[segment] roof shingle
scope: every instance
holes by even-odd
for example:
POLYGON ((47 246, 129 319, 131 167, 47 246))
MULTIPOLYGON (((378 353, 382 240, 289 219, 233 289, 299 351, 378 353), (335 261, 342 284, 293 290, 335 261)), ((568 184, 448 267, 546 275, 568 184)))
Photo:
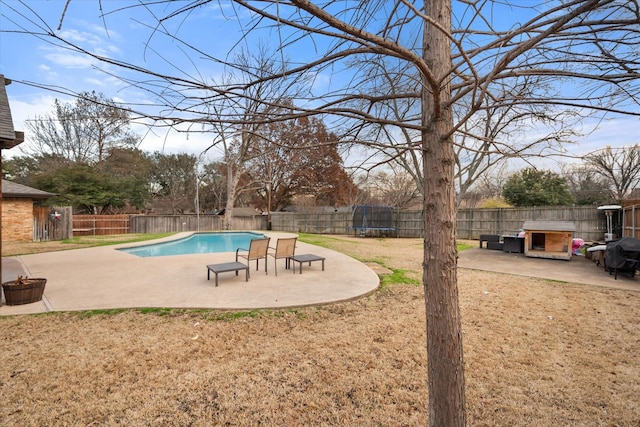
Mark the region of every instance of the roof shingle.
POLYGON ((33 188, 25 185, 19 184, 6 180, 2 179, 2 197, 5 198, 9 197, 12 198, 23 198, 40 199, 44 199, 55 196, 55 194, 33 188))
POLYGON ((5 86, 11 82, 11 81, 7 79, 0 73, 0 149, 9 149, 21 143, 24 139, 24 132, 15 132, 13 125, 12 117, 5 86))

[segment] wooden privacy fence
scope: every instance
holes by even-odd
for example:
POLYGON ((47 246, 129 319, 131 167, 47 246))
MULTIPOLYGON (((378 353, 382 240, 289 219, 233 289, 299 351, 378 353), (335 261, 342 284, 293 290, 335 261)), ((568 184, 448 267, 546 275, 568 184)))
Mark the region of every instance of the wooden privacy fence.
POLYGON ((220 216, 208 215, 201 215, 198 219, 198 215, 131 215, 131 233, 160 233, 203 230, 220 230, 222 226, 222 219, 220 216))
POLYGON ((48 241, 68 239, 72 237, 72 219, 73 217, 71 206, 59 207, 45 207, 37 206, 33 208, 33 241, 48 241))
MULTIPOLYGON (((73 234, 77 236, 104 235, 135 233, 144 233, 148 234, 204 230, 211 231, 222 230, 223 224, 223 216, 213 215, 197 215, 193 214, 185 215, 130 215, 73 215, 73 234)), ((234 217, 233 222, 233 229, 240 230, 262 230, 267 228, 266 216, 256 216, 252 217, 234 217)))
POLYGON ((623 226, 622 235, 625 237, 633 237, 640 240, 640 205, 634 205, 632 206, 628 206, 623 208, 623 226))
MULTIPOLYGON (((271 214, 272 229, 279 231, 298 232, 320 234, 361 234, 353 229, 352 212, 293 213, 289 212, 275 212, 271 214)), ((389 231, 372 229, 366 231, 366 236, 372 236, 393 235, 399 237, 422 237, 423 233, 422 222, 422 215, 421 211, 407 211, 393 210, 393 226, 398 231, 390 233, 389 231)))
POLYGON ((129 224, 130 220, 130 215, 73 215, 73 234, 77 236, 102 235, 125 234, 130 233, 130 228, 129 224))
POLYGON ((343 212, 300 213, 286 212, 273 212, 271 215, 271 224, 272 230, 293 232, 297 232, 319 234, 343 234, 348 233, 351 225, 351 214, 343 212))
MULTIPOLYGON (((590 241, 602 240, 606 227, 604 215, 593 207, 565 207, 543 208, 537 207, 521 208, 475 209, 466 209, 457 211, 457 234, 460 239, 478 240, 481 234, 489 234, 510 235, 517 234, 527 220, 571 221, 575 223, 576 231, 575 236, 590 241)), ((271 214, 273 230, 324 234, 346 234, 353 233, 351 213, 339 212, 313 213, 297 213, 275 212, 271 214)), ((412 237, 419 238, 424 236, 422 211, 405 211, 395 210, 394 215, 394 223, 398 237, 412 237)))
MULTIPOLYGON (((588 241, 597 241, 602 240, 606 231, 605 215, 594 207, 570 206, 572 207, 545 207, 480 209, 460 209, 457 214, 457 234, 460 239, 478 240, 481 234, 513 235, 519 232, 525 221, 532 220, 561 221, 572 221, 576 227, 575 236, 588 241)), ((159 233, 206 230, 213 231, 222 230, 224 217, 216 215, 189 215, 87 215, 75 216, 73 223, 74 235, 93 235, 135 233, 159 233)), ((296 232, 320 234, 355 234, 352 228, 352 214, 348 212, 303 212, 299 213, 281 212, 272 212, 271 217, 271 229, 275 231, 296 232)), ((423 217, 421 211, 406 211, 394 210, 393 219, 397 237, 423 238, 423 217)), ((236 230, 267 230, 267 217, 263 215, 250 217, 234 217, 232 228, 236 230)), ((640 206, 636 206, 625 223, 625 236, 634 233, 640 239, 640 206)), ((382 235, 373 232, 366 235, 382 235)))
MULTIPOLYGON (((160 233, 190 231, 215 231, 223 229, 223 221, 224 217, 219 215, 199 215, 192 214, 188 215, 132 215, 130 225, 130 233, 160 233)), ((262 230, 267 228, 266 216, 253 216, 251 217, 234 217, 232 227, 236 230, 262 230)))
POLYGON ((569 207, 536 207, 514 208, 476 209, 460 209, 457 214, 458 238, 477 240, 481 234, 513 235, 519 232, 525 221, 533 220, 538 221, 569 221, 575 223, 576 229, 574 236, 589 241, 596 241, 603 240, 606 229, 605 215, 592 206, 573 206, 569 207))

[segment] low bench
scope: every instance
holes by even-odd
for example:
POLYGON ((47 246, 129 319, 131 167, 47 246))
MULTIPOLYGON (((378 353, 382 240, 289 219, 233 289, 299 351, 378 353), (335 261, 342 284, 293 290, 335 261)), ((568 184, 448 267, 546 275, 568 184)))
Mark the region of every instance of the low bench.
POLYGON ((500 235, 480 235, 479 244, 481 249, 483 246, 483 242, 486 242, 486 248, 494 250, 503 250, 503 244, 500 240, 500 235))
MULTIPOLYGON (((311 265, 311 262, 318 261, 322 261, 322 271, 324 271, 324 264, 326 258, 311 254, 303 254, 301 255, 295 255, 289 259, 293 260, 292 261, 300 263, 299 264, 300 275, 302 272, 302 263, 307 262, 311 265)), ((293 267, 293 271, 295 274, 295 263, 293 267)))
POLYGON ((239 270, 245 270, 245 281, 248 281, 249 273, 249 266, 240 262, 226 262, 228 263, 215 264, 207 265, 208 272, 207 273, 207 280, 210 280, 210 273, 214 271, 215 277, 215 286, 218 287, 218 275, 219 273, 235 271, 237 277, 239 270))

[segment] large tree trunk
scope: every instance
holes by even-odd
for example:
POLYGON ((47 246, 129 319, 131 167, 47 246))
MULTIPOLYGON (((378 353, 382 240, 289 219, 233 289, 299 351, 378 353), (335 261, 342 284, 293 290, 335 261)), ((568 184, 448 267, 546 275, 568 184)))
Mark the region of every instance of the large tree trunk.
MULTIPOLYGON (((454 152, 450 132, 452 128, 452 115, 449 107, 450 91, 448 75, 450 68, 450 41, 442 31, 426 23, 425 27, 423 58, 438 79, 445 77, 440 87, 433 89, 424 78, 422 101, 423 116, 422 149, 424 173, 424 250, 423 283, 426 307, 429 405, 429 425, 453 427, 466 425, 464 367, 460 315, 457 284, 456 220, 454 174, 454 152)), ((450 0, 425 0, 426 15, 434 18, 446 32, 450 30, 451 9, 450 0)))
POLYGON ((235 203, 237 193, 236 192, 239 180, 239 175, 236 168, 230 161, 227 165, 227 197, 223 222, 223 230, 233 230, 233 210, 235 203))

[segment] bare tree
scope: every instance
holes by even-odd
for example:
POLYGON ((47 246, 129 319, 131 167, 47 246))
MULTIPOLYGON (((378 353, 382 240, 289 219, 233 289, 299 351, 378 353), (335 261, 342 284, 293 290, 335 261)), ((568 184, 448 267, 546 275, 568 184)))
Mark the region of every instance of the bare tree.
POLYGON ((454 139, 456 155, 456 183, 458 204, 475 183, 495 167, 507 163, 511 158, 527 161, 532 158, 547 157, 565 154, 563 146, 570 142, 575 133, 572 126, 581 117, 570 109, 549 109, 547 105, 535 104, 522 104, 500 100, 525 99, 543 86, 538 76, 516 80, 511 88, 501 82, 503 88, 497 88, 495 92, 499 99, 492 97, 484 100, 484 105, 472 116, 466 117, 467 113, 474 108, 465 101, 470 101, 470 96, 465 97, 454 107, 455 119, 461 121, 453 126, 459 127, 454 139))
POLYGON ((636 144, 634 146, 617 149, 613 149, 609 146, 605 148, 586 155, 584 159, 586 165, 591 168, 597 174, 606 180, 608 185, 611 198, 620 202, 634 189, 640 184, 640 145, 636 144))
MULTIPOLYGON (((540 1, 533 3, 459 0, 452 14, 452 0, 396 1, 293 0, 289 2, 232 0, 240 12, 250 11, 248 22, 241 19, 243 40, 264 30, 278 33, 282 54, 303 43, 304 60, 266 73, 254 73, 241 84, 219 87, 185 73, 170 75, 100 56, 63 38, 44 24, 25 32, 57 43, 111 65, 140 74, 139 80, 127 82, 149 91, 171 88, 181 102, 171 104, 171 114, 146 114, 159 123, 229 123, 242 126, 246 138, 251 126, 284 118, 261 115, 212 115, 204 106, 213 104, 221 98, 259 102, 261 110, 282 101, 276 97, 253 97, 249 89, 277 80, 347 71, 353 78, 345 83, 310 88, 307 98, 296 97, 296 106, 285 118, 314 115, 330 116, 335 127, 362 130, 376 123, 381 138, 371 138, 372 132, 352 132, 348 135, 370 135, 365 142, 384 152, 394 150, 391 159, 400 155, 391 141, 399 131, 406 134, 401 151, 418 150, 418 161, 410 170, 421 170, 425 236, 424 240, 423 287, 425 292, 430 426, 463 426, 466 422, 462 336, 457 281, 455 168, 457 133, 474 128, 469 125, 480 113, 498 108, 540 106, 553 114, 569 108, 584 116, 612 114, 640 116, 638 102, 640 74, 637 50, 640 40, 640 8, 637 0, 594 0, 540 1), (392 89, 375 91, 379 75, 373 68, 353 65, 386 62, 397 70, 392 89), (414 99, 420 108, 389 116, 387 106, 395 99, 414 99), (526 78, 537 81, 526 96, 503 88, 518 88, 526 78), (189 99, 188 93, 212 93, 189 99), (507 18, 514 9, 519 20, 507 18), (420 84, 404 85, 411 78, 420 84), (500 14, 502 21, 492 19, 500 14)), ((140 7, 150 11, 150 17, 160 17, 153 36, 165 35, 198 58, 230 66, 227 52, 217 54, 197 45, 198 40, 185 41, 166 30, 169 20, 187 21, 198 7, 216 3, 203 0, 186 4, 167 1, 140 0, 140 7)), ((478 134, 478 142, 488 138, 478 134)))
POLYGON ((199 175, 199 179, 201 188, 200 192, 202 199, 202 208, 206 211, 220 210, 226 202, 226 186, 225 165, 220 162, 213 162, 204 164, 202 170, 199 175))
POLYGON ((492 166, 487 168, 475 181, 473 185, 462 195, 458 194, 457 209, 465 208, 482 207, 490 207, 486 204, 492 205, 497 203, 505 206, 509 206, 507 202, 502 200, 502 188, 511 172, 508 171, 509 163, 506 160, 498 162, 492 166))
POLYGON ((362 185, 376 198, 375 204, 397 207, 397 208, 404 209, 414 206, 420 202, 420 192, 413 177, 405 171, 396 166, 396 170, 392 168, 388 171, 378 171, 371 174, 365 179, 362 185))
POLYGON ((597 205, 610 204, 613 200, 608 181, 593 168, 585 164, 571 164, 562 168, 562 174, 570 191, 574 198, 577 205, 597 205))
MULTIPOLYGON (((204 124, 215 137, 212 146, 222 150, 227 179, 224 229, 233 229, 233 209, 239 196, 243 193, 256 190, 262 187, 264 179, 252 180, 247 170, 250 163, 261 156, 268 155, 259 149, 260 142, 269 131, 268 124, 279 120, 282 115, 274 106, 285 105, 295 93, 295 81, 271 78, 285 65, 279 65, 264 45, 258 45, 254 52, 240 51, 228 74, 221 83, 206 89, 212 96, 204 98, 198 97, 191 100, 186 109, 190 113, 203 114, 200 110, 204 104, 207 111, 204 124)), ((177 111, 185 109, 180 101, 173 107, 177 111)), ((173 94, 180 100, 180 92, 173 94)))
MULTIPOLYGON (((511 100, 525 99, 537 91, 551 91, 548 85, 539 76, 528 76, 524 79, 507 82, 503 81, 491 84, 492 96, 485 98, 480 106, 474 106, 473 94, 466 94, 452 105, 454 125, 455 179, 458 205, 479 178, 495 166, 514 158, 525 159, 567 155, 564 145, 571 142, 576 133, 574 127, 582 117, 575 110, 566 108, 552 109, 542 104, 522 104, 511 100)), ((379 69, 379 73, 371 73, 367 75, 371 82, 371 90, 378 98, 375 107, 378 116, 386 117, 386 121, 376 121, 364 124, 358 123, 349 134, 353 140, 365 142, 373 154, 361 168, 368 171, 374 170, 381 165, 391 163, 399 166, 412 176, 421 192, 423 187, 422 162, 419 132, 402 126, 406 123, 419 124, 421 103, 419 97, 421 82, 409 73, 417 73, 416 68, 396 69, 384 61, 361 64, 379 69), (394 97, 385 96, 386 93, 395 93, 394 97), (403 93, 397 93, 399 88, 403 89, 403 93)), ((360 108, 369 109, 366 100, 360 102, 360 108)), ((458 86, 453 89, 454 95, 464 86, 458 86)))
POLYGON ((54 113, 40 116, 26 122, 27 128, 30 132, 29 143, 23 146, 23 151, 38 154, 48 154, 61 156, 75 162, 95 163, 103 161, 111 148, 136 148, 139 139, 131 132, 129 121, 129 113, 117 106, 112 100, 108 99, 102 94, 83 92, 76 99, 74 104, 64 103, 56 99, 54 103, 54 113))

